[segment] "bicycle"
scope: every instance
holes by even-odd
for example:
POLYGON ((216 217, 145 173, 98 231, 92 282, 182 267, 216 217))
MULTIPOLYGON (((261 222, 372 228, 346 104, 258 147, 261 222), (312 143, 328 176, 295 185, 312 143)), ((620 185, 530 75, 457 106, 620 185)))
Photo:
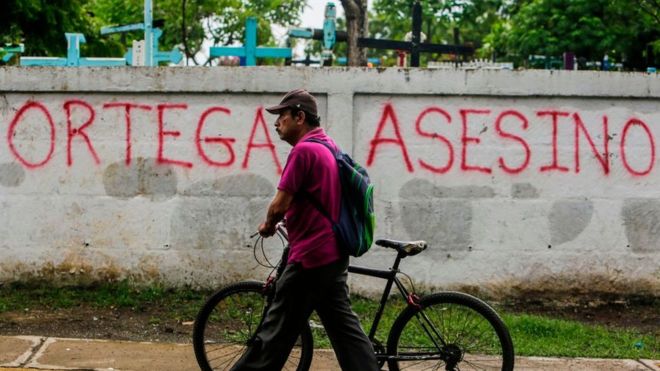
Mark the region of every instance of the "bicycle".
MULTIPOLYGON (((401 273, 398 268, 402 259, 419 254, 429 246, 423 241, 408 242, 382 239, 375 241, 376 245, 396 250, 397 254, 393 265, 388 271, 350 265, 348 269, 349 273, 370 276, 386 280, 386 284, 368 335, 374 346, 379 366, 387 365, 390 371, 405 369, 460 370, 514 370, 514 349, 508 329, 494 309, 482 300, 468 294, 457 292, 440 292, 419 297, 414 291, 410 277, 411 291, 407 289, 397 276, 401 273), (394 284, 407 304, 397 317, 388 334, 386 346, 376 339, 376 332, 394 284)), ((266 282, 244 281, 224 287, 209 298, 197 316, 193 331, 193 345, 198 364, 203 371, 229 369, 238 360, 256 332, 273 298, 275 282, 284 269, 288 254, 288 236, 284 227, 278 224, 277 233, 284 246, 281 260, 276 264, 267 264, 273 269, 266 282)), ((285 370, 305 371, 309 369, 313 355, 313 339, 309 323, 303 329, 284 367, 285 370)), ((255 260, 257 256, 258 237, 254 247, 255 260)), ((264 258, 263 242, 261 238, 261 247, 264 258)))

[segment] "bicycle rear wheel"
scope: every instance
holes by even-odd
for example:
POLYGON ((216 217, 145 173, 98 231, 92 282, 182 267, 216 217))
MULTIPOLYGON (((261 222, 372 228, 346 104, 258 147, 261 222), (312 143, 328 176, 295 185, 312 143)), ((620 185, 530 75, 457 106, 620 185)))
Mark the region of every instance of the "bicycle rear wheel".
POLYGON ((514 360, 514 351, 510 335, 505 325, 497 314, 489 305, 477 298, 463 293, 453 292, 445 292, 422 297, 419 307, 409 306, 400 314, 392 327, 388 340, 388 353, 395 358, 388 360, 389 371, 407 370, 497 370, 508 371, 513 370, 514 360))
MULTIPOLYGON (((263 292, 263 282, 247 281, 227 286, 216 293, 207 301, 197 316, 193 330, 193 345, 197 361, 202 371, 221 370, 229 370, 240 358, 260 323, 267 303, 267 298, 263 292)), ((308 325, 304 328, 287 360, 283 370, 307 371, 311 364, 313 349, 313 343, 311 331, 308 325)))

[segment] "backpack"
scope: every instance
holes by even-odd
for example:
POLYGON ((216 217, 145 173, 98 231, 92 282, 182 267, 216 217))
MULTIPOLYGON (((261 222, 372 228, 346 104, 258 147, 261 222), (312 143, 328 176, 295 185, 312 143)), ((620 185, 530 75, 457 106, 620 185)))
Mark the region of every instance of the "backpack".
POLYGON ((375 219, 373 196, 373 186, 365 169, 358 164, 347 154, 340 150, 336 150, 328 143, 311 137, 304 142, 320 143, 330 150, 336 160, 341 186, 341 202, 339 219, 335 222, 317 200, 310 196, 309 198, 312 203, 332 224, 334 233, 345 252, 349 255, 359 257, 368 251, 373 242, 375 219))

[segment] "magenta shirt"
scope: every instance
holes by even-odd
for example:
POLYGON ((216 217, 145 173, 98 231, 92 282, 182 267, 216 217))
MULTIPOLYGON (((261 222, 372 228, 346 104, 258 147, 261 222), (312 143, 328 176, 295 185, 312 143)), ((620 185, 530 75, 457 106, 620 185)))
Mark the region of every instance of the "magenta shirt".
POLYGON ((292 204, 286 214, 286 224, 289 236, 290 250, 288 263, 298 262, 302 264, 303 268, 313 268, 323 266, 338 260, 341 256, 331 223, 309 200, 310 195, 318 201, 335 222, 338 218, 340 209, 341 188, 336 161, 331 152, 323 145, 319 143, 303 142, 311 137, 329 142, 332 146, 337 147, 333 140, 327 136, 322 128, 317 128, 308 133, 294 146, 289 155, 279 184, 278 189, 295 195, 292 204))

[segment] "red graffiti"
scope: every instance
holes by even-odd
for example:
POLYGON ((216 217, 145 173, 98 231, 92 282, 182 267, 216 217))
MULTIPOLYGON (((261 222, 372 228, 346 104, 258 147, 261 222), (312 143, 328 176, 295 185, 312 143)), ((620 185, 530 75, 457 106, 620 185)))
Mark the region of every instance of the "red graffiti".
POLYGON ((7 135, 7 139, 10 150, 19 162, 28 168, 38 168, 46 164, 51 158, 55 149, 55 125, 51 115, 47 108, 39 102, 29 101, 20 108, 10 123, 7 135), (50 129, 50 148, 45 159, 40 162, 34 163, 28 161, 18 152, 14 144, 14 137, 17 124, 18 125, 25 113, 32 109, 38 109, 46 116, 47 122, 50 129))
MULTIPOLYGON (((132 135, 134 118, 132 115, 134 108, 149 112, 156 108, 156 136, 157 148, 156 159, 158 164, 180 166, 186 168, 193 168, 193 162, 172 158, 166 155, 166 142, 167 137, 177 138, 178 148, 193 141, 197 153, 204 164, 214 167, 230 167, 237 161, 234 146, 236 139, 219 135, 215 136, 204 135, 204 130, 214 114, 231 115, 230 108, 214 106, 205 109, 200 116, 193 138, 183 138, 181 131, 166 129, 166 115, 169 110, 188 110, 187 103, 164 103, 153 106, 131 102, 108 102, 101 105, 103 109, 123 108, 125 128, 125 165, 130 166, 132 162, 133 139, 132 135), (216 144, 227 150, 227 159, 220 160, 212 156, 205 144, 211 145, 216 144)), ((11 120, 7 134, 7 142, 11 153, 21 164, 30 169, 45 166, 51 159, 55 150, 56 122, 46 106, 38 102, 28 100, 17 112, 11 120), (19 153, 14 138, 19 124, 24 121, 26 115, 32 110, 41 111, 46 118, 46 123, 50 129, 50 148, 45 158, 38 162, 29 162, 24 154, 19 153)), ((67 155, 66 163, 70 167, 74 161, 73 146, 76 140, 83 140, 96 164, 102 163, 94 146, 93 138, 89 135, 88 130, 97 118, 97 112, 91 104, 81 99, 66 100, 62 106, 67 137, 66 146, 67 155), (76 122, 78 116, 82 117, 80 122, 76 122)), ((282 167, 263 115, 263 110, 260 106, 256 112, 242 165, 242 168, 247 169, 252 149, 267 148, 272 156, 277 173, 281 173, 282 167), (258 126, 265 134, 265 142, 261 143, 256 141, 258 126)), ((171 122, 168 126, 174 126, 171 122)))
POLYGON ((376 149, 380 144, 386 144, 386 143, 398 145, 401 149, 408 172, 413 172, 413 167, 404 141, 400 132, 400 125, 393 107, 391 103, 385 103, 376 134, 370 143, 370 147, 369 156, 367 160, 367 166, 371 166, 374 160, 376 149), (385 124, 388 120, 392 122, 395 135, 396 138, 383 138, 381 137, 385 124))
POLYGON ((469 143, 479 144, 481 142, 480 138, 476 137, 467 137, 468 125, 468 114, 478 114, 485 115, 490 114, 490 110, 472 109, 462 109, 459 111, 462 119, 462 134, 461 138, 462 148, 461 169, 465 171, 476 171, 485 173, 489 174, 493 171, 489 168, 485 167, 468 165, 467 162, 467 148, 469 143))
POLYGON ((231 166, 235 160, 235 154, 232 145, 235 141, 235 138, 215 137, 206 137, 202 138, 201 134, 207 118, 210 115, 214 113, 220 112, 230 116, 231 112, 228 108, 220 107, 212 107, 203 112, 198 124, 195 137, 195 141, 199 155, 209 166, 224 167, 231 166), (202 146, 202 142, 207 143, 216 143, 224 145, 229 154, 229 158, 223 162, 216 161, 210 158, 204 150, 202 146))
POLYGON ((538 117, 548 116, 548 115, 552 117, 552 161, 551 165, 542 166, 540 169, 541 172, 556 170, 562 172, 567 172, 569 171, 568 167, 564 166, 560 166, 558 163, 558 116, 564 116, 568 117, 570 114, 566 112, 552 111, 541 111, 536 113, 538 117))
POLYGON ((72 153, 72 141, 74 136, 81 136, 86 143, 97 165, 101 163, 96 152, 85 130, 93 123, 95 116, 95 112, 91 105, 86 102, 79 100, 69 100, 64 103, 63 107, 66 114, 67 128, 67 165, 70 166, 73 164, 72 153), (77 128, 73 128, 71 117, 72 106, 78 106, 87 110, 89 115, 85 123, 77 128))
POLYGON ((424 110, 418 117, 415 124, 416 131, 420 136, 430 138, 437 139, 441 142, 444 143, 448 151, 448 159, 446 165, 439 167, 433 166, 421 159, 418 160, 421 167, 434 173, 443 174, 450 170, 454 161, 454 150, 450 141, 445 137, 436 133, 429 133, 422 130, 421 125, 422 121, 425 117, 427 115, 431 113, 438 113, 444 117, 449 125, 451 122, 451 116, 444 110, 438 107, 431 107, 424 110))
POLYGON ((591 136, 589 134, 578 113, 574 113, 575 127, 575 172, 580 173, 580 142, 579 140, 581 131, 587 139, 591 147, 592 151, 602 166, 605 175, 610 173, 609 154, 609 144, 608 121, 608 117, 603 115, 603 151, 602 156, 598 151, 591 136))
MULTIPOLYGON (((532 126, 529 118, 517 110, 507 109, 495 115, 490 109, 461 108, 457 110, 462 122, 460 133, 454 133, 461 145, 461 159, 460 170, 464 172, 476 172, 489 174, 493 172, 492 168, 470 162, 470 149, 478 148, 483 138, 468 135, 470 126, 474 124, 477 114, 486 125, 479 135, 487 132, 488 123, 494 118, 495 133, 501 138, 518 145, 522 149, 523 155, 518 165, 511 159, 498 154, 496 159, 503 172, 513 175, 520 174, 529 169, 533 150, 528 138, 524 135, 532 126), (520 128, 517 133, 508 123, 512 119, 520 121, 520 128)), ((550 117, 551 131, 551 163, 539 167, 539 172, 549 172, 553 171, 565 173, 570 171, 568 166, 561 164, 559 159, 560 149, 566 148, 568 143, 559 143, 559 125, 573 124, 572 148, 575 174, 580 173, 582 165, 581 152, 582 143, 586 140, 593 155, 605 175, 610 174, 612 158, 609 142, 613 137, 610 133, 610 118, 606 115, 602 115, 602 134, 595 136, 578 112, 566 112, 558 110, 541 110, 533 113, 538 118, 550 117), (602 145, 598 145, 594 138, 602 138, 602 145), (560 119, 565 117, 573 120, 560 123, 560 119)), ((652 171, 655 161, 655 139, 649 127, 641 120, 634 118, 625 123, 619 148, 624 168, 631 174, 637 176, 647 175, 652 171), (633 126, 640 126, 648 137, 651 150, 649 166, 642 170, 634 168, 630 165, 627 155, 626 139, 629 131, 633 126)), ((409 171, 413 171, 404 138, 400 135, 402 124, 398 118, 393 104, 388 102, 383 106, 378 123, 375 127, 366 163, 367 166, 374 166, 377 146, 382 143, 395 144, 399 146, 409 171), (383 138, 382 130, 388 121, 392 122, 395 138, 383 138)), ((443 166, 433 165, 421 157, 417 160, 423 170, 436 174, 445 174, 452 169, 454 161, 454 145, 445 132, 425 129, 423 125, 431 114, 438 114, 447 124, 451 124, 453 118, 449 111, 437 106, 433 106, 423 109, 414 122, 415 132, 419 137, 426 138, 443 144, 448 154, 447 162, 443 166)), ((544 120, 539 120, 533 125, 545 125, 544 120)), ((489 147, 489 155, 494 150, 489 147)), ((538 136, 538 127, 534 133, 538 136)), ((423 151, 428 156, 429 150, 423 151)))
MULTIPOLYGON (((400 154, 401 161, 409 173, 415 172, 413 161, 424 172, 437 175, 447 174, 453 170, 468 173, 491 174, 497 171, 514 176, 533 170, 543 173, 581 173, 585 164, 600 168, 603 175, 608 176, 619 162, 622 169, 632 176, 646 176, 654 170, 656 157, 655 138, 650 126, 639 117, 614 118, 604 114, 593 120, 586 120, 584 114, 578 111, 546 109, 524 113, 515 109, 496 110, 491 108, 457 107, 454 111, 435 105, 423 108, 411 122, 401 121, 392 102, 386 102, 373 120, 373 135, 364 143, 369 145, 365 166, 375 166, 379 154, 400 154), (532 159, 541 166, 532 170, 532 159), (461 121, 461 126, 453 125, 458 117, 461 121), (474 135, 477 125, 484 128, 474 135), (412 133, 409 139, 402 133, 412 133), (417 140, 427 142, 420 146, 417 140)), ((223 134, 225 129, 235 132, 249 126, 232 116, 232 108, 221 106, 200 107, 196 114, 186 103, 141 104, 134 102, 108 102, 100 104, 101 110, 83 99, 71 99, 58 106, 59 111, 51 111, 44 103, 29 100, 18 107, 10 119, 6 137, 10 154, 27 169, 41 168, 51 162, 55 152, 57 131, 62 130, 61 138, 66 151, 66 166, 73 166, 79 146, 97 164, 102 163, 94 141, 114 142, 108 138, 94 138, 96 125, 107 124, 111 109, 119 108, 119 124, 125 124, 125 132, 119 132, 119 141, 125 141, 124 163, 130 167, 133 156, 133 134, 136 108, 144 112, 139 128, 141 132, 151 132, 154 139, 140 143, 147 144, 154 143, 156 160, 159 164, 177 166, 189 169, 198 164, 215 168, 229 168, 233 166, 248 169, 253 155, 263 149, 270 155, 276 172, 281 174, 282 166, 261 106, 256 108, 249 136, 245 136, 243 158, 238 166, 237 133, 232 137, 223 134), (27 133, 45 124, 51 134, 44 139, 31 139, 27 133), (24 146, 26 140, 44 144, 45 152, 29 153, 39 146, 24 146), (177 158, 176 153, 196 153, 191 159, 177 158), (173 110, 180 110, 178 117, 173 110)))
POLYGON ((132 136, 131 132, 132 128, 131 115, 131 110, 134 108, 150 111, 153 108, 150 106, 124 102, 114 102, 112 103, 107 103, 103 105, 103 109, 112 108, 124 108, 125 120, 126 126, 125 135, 126 147, 125 158, 125 162, 126 166, 130 166, 132 159, 132 136))
POLYGON ((176 165, 188 168, 192 168, 193 164, 189 162, 166 158, 164 155, 164 141, 165 136, 179 137, 182 134, 178 131, 168 131, 164 130, 164 112, 168 109, 188 109, 188 104, 157 104, 158 118, 158 148, 157 163, 162 164, 169 164, 176 165))
POLYGON ((500 114, 495 121, 496 131, 501 137, 520 143, 524 149, 525 157, 522 163, 519 167, 511 167, 505 163, 504 159, 500 156, 498 160, 500 167, 506 172, 510 174, 518 174, 528 167, 531 157, 531 151, 528 143, 521 137, 503 130, 502 125, 503 120, 508 116, 514 116, 522 122, 522 129, 526 130, 529 126, 529 122, 523 114, 514 110, 507 110, 500 114))
POLYGON ((631 118, 625 125, 624 127, 620 145, 621 156, 624 167, 632 174, 638 176, 643 176, 649 174, 653 168, 655 163, 655 143, 654 138, 648 126, 642 120, 635 118, 631 118), (628 162, 626 152, 626 148, 625 144, 629 129, 634 126, 640 126, 644 130, 648 137, 650 143, 651 153, 648 169, 641 171, 633 169, 628 162))
POLYGON ((250 155, 253 148, 268 148, 273 158, 276 165, 277 174, 281 174, 282 170, 274 145, 271 139, 267 125, 263 116, 263 107, 258 107, 256 113, 247 147, 246 153, 241 167, 245 170, 248 166, 250 155), (254 139, 257 127, 257 125, 261 127, 265 133, 266 141, 265 143, 254 143, 254 139))

